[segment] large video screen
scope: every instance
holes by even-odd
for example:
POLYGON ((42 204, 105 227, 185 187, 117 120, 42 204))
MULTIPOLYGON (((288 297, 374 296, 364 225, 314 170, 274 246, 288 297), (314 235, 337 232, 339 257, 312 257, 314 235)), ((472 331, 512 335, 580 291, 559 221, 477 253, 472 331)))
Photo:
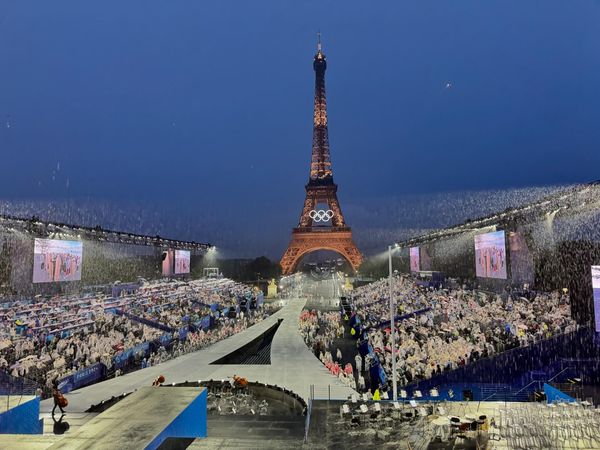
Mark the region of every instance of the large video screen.
POLYGON ((410 261, 410 271, 413 272, 417 272, 420 270, 419 251, 419 247, 412 247, 409 249, 410 261))
POLYGON ((190 251, 184 250, 175 250, 175 269, 174 274, 183 274, 190 273, 190 251))
POLYGON ((592 283, 594 303, 595 331, 600 333, 600 266, 591 266, 592 276, 592 283))
POLYGON ((34 256, 33 283, 59 282, 68 281, 76 281, 81 280, 82 260, 82 254, 83 246, 81 241, 75 241, 44 239, 36 238, 34 244, 34 256))
POLYGON ((505 231, 496 231, 475 236, 475 254, 476 276, 479 277, 489 278, 506 279, 507 275, 506 249, 505 242, 505 231))
POLYGON ((430 250, 425 246, 421 246, 420 248, 419 246, 419 262, 420 270, 423 271, 431 271, 432 269, 431 257, 429 253, 430 250))
POLYGON ((174 259, 174 250, 168 249, 170 250, 166 250, 163 252, 162 267, 162 275, 165 276, 169 276, 173 275, 174 259))

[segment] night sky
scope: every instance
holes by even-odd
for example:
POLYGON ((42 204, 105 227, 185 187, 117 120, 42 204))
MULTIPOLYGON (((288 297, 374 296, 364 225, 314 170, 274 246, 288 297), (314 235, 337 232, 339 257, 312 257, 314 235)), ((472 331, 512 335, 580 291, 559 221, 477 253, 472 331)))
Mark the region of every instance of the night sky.
POLYGON ((600 179, 600 1, 498 1, 290 1, 238 2, 162 1, 0 0, 0 210, 116 227, 177 238, 211 241, 237 255, 281 255, 301 210, 310 157, 316 33, 321 30, 328 67, 326 78, 331 152, 342 211, 368 253, 406 232, 448 225, 475 213, 526 200, 549 187, 600 179), (456 211, 467 200, 473 207, 456 211), (429 205, 417 214, 416 206, 429 205))

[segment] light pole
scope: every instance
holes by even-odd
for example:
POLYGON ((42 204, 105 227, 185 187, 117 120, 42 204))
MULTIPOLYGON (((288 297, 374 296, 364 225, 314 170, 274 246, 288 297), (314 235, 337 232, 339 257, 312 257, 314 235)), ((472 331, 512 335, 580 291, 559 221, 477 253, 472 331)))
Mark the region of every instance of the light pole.
POLYGON ((397 400, 397 388, 396 365, 395 328, 395 311, 393 293, 393 281, 392 258, 392 245, 388 246, 389 268, 389 287, 390 301, 389 299, 391 322, 390 320, 391 334, 391 345, 392 367, 393 398, 393 402, 397 400))

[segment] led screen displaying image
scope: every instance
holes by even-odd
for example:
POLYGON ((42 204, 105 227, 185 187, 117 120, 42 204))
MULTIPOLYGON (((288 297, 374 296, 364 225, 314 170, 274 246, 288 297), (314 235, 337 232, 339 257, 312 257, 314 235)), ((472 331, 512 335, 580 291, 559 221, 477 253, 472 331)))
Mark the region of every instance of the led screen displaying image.
POLYGON ((36 238, 34 244, 34 254, 33 283, 73 281, 81 280, 82 260, 82 252, 83 246, 81 241, 75 241, 44 239, 36 238))
POLYGON ((169 276, 173 275, 174 261, 175 254, 174 250, 169 249, 163 252, 162 267, 162 276, 169 276))
POLYGON ((600 332, 600 266, 591 266, 592 276, 592 282, 594 305, 595 329, 596 332, 600 332))
POLYGON ((184 250, 175 250, 175 267, 174 274, 185 274, 190 273, 190 251, 184 250))
POLYGON ((505 235, 505 231, 496 231, 475 236, 474 240, 475 244, 475 254, 476 276, 486 278, 507 279, 507 265, 506 256, 505 235))
POLYGON ((410 271, 413 272, 417 272, 420 270, 419 251, 419 247, 412 247, 409 249, 410 261, 410 271))

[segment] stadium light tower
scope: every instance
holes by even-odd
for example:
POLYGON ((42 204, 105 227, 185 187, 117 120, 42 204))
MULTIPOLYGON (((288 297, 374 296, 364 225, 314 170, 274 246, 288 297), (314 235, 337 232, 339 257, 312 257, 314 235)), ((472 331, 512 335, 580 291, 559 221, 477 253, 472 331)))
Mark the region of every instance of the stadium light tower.
POLYGON ((397 401, 397 388, 396 365, 396 355, 395 332, 395 313, 393 289, 393 280, 392 257, 392 248, 391 244, 388 248, 389 270, 389 285, 390 301, 389 299, 391 322, 390 320, 391 336, 391 345, 392 367, 392 375, 393 397, 393 401, 397 401))

